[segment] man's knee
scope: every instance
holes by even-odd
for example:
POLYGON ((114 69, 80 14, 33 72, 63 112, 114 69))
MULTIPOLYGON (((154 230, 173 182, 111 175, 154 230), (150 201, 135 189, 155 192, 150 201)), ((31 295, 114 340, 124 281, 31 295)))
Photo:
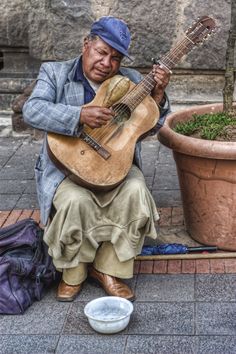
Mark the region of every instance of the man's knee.
POLYGON ((135 178, 133 179, 131 179, 127 181, 127 187, 129 191, 129 193, 136 194, 142 192, 146 187, 144 180, 135 178))

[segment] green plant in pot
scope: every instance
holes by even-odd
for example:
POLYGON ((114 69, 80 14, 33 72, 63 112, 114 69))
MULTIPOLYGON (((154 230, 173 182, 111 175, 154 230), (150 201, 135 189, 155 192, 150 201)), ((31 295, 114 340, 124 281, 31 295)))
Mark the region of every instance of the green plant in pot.
POLYGON ((234 54, 236 35, 236 1, 231 1, 231 23, 227 45, 226 58, 225 83, 223 91, 223 104, 212 104, 195 106, 169 115, 164 126, 160 131, 158 138, 161 143, 173 150, 173 154, 176 164, 181 192, 186 229, 192 238, 205 245, 215 245, 224 250, 236 251, 236 108, 233 104, 233 96, 235 80, 234 54))

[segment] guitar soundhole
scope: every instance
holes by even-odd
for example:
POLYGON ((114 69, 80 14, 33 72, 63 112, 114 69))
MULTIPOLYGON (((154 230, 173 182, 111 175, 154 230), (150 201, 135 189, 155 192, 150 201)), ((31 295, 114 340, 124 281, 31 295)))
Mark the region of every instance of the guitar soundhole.
POLYGON ((120 125, 121 125, 130 118, 131 112, 130 108, 125 104, 121 103, 119 103, 113 106, 112 107, 116 114, 114 119, 117 124, 120 125))

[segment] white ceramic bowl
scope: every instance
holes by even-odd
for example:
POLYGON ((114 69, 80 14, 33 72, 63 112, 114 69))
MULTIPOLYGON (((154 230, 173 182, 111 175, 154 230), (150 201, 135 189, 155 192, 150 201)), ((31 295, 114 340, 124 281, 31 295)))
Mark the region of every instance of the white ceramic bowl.
POLYGON ((98 332, 103 333, 116 333, 126 328, 129 322, 131 313, 133 312, 133 305, 130 301, 120 297, 110 296, 95 299, 91 301, 85 306, 84 311, 92 328, 98 332))

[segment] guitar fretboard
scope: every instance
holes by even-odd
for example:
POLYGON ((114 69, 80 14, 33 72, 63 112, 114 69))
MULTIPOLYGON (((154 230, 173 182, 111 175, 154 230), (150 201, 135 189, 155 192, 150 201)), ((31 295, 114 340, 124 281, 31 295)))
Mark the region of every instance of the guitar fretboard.
MULTIPOLYGON (((123 97, 122 102, 129 107, 132 112, 143 100, 146 96, 150 94, 156 84, 156 83, 153 77, 152 71, 151 70, 139 84, 135 86, 133 90, 131 90, 128 94, 123 97)), ((191 39, 186 36, 182 41, 178 43, 178 45, 167 53, 158 61, 159 65, 162 65, 169 70, 170 70, 179 62, 181 58, 185 55, 193 48, 195 44, 191 39)))

